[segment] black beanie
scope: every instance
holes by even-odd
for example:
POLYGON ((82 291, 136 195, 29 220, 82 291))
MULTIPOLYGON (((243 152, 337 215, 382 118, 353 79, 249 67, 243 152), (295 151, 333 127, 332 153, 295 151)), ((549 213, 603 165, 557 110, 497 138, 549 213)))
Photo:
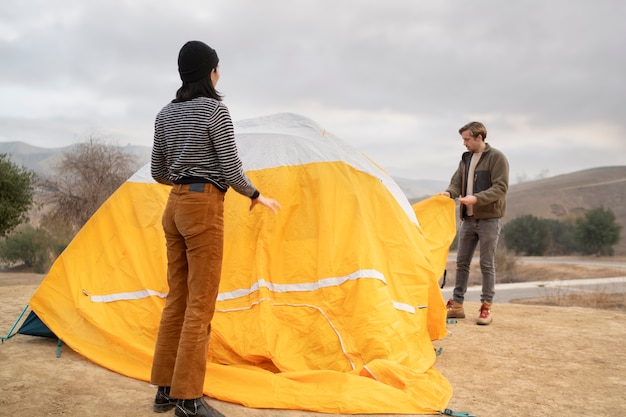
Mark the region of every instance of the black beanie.
POLYGON ((178 60, 178 69, 182 82, 189 83, 200 80, 210 74, 212 70, 218 66, 219 59, 215 50, 204 43, 200 41, 189 41, 180 49, 178 60))

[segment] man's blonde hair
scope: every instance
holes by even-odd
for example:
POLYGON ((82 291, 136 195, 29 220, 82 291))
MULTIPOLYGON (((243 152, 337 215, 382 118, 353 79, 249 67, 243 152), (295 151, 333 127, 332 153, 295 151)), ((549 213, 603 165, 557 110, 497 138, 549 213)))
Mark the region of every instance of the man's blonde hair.
POLYGON ((487 136, 487 130, 485 126, 481 123, 476 121, 471 121, 473 122, 468 123, 459 129, 459 134, 469 130, 472 136, 472 137, 476 138, 478 135, 482 135, 482 140, 485 141, 487 136))

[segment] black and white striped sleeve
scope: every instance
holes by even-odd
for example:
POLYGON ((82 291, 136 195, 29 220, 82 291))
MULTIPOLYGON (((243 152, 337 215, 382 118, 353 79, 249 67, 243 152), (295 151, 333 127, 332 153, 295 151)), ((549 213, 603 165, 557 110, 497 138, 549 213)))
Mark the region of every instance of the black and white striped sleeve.
POLYGON ((224 178, 228 185, 241 194, 253 198, 258 197, 259 193, 244 173, 242 163, 239 157, 234 134, 234 127, 227 107, 220 102, 211 116, 208 123, 209 129, 209 134, 221 166, 224 178))

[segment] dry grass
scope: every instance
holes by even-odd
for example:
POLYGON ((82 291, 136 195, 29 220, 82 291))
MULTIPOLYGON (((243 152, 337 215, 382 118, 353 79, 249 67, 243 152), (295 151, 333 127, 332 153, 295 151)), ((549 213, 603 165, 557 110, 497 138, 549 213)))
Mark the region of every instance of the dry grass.
POLYGON ((560 294, 539 298, 516 300, 512 300, 510 303, 530 305, 543 305, 563 307, 578 307, 600 309, 626 312, 626 293, 610 293, 600 290, 589 292, 588 293, 560 294))
MULTIPOLYGON (((626 268, 611 267, 603 266, 577 265, 576 266, 564 264, 529 264, 517 263, 515 267, 514 275, 507 280, 499 279, 499 283, 512 282, 519 282, 563 280, 594 278, 600 278, 626 276, 626 268)), ((472 274, 480 283, 480 272, 477 267, 476 270, 472 270, 472 274)))
MULTIPOLYGON (((503 265, 497 273, 498 283, 505 283, 539 281, 567 280, 595 278, 621 277, 626 276, 626 267, 614 266, 586 265, 575 265, 564 263, 529 263, 516 261, 514 257, 499 255, 498 264, 503 265)), ((610 293, 601 289, 583 293, 558 293, 554 295, 538 298, 514 300, 510 303, 530 305, 541 305, 567 307, 582 307, 626 312, 626 293, 610 293)), ((586 261, 601 261, 626 263, 626 257, 611 257, 607 258, 587 257, 561 257, 564 262, 575 260, 586 261)), ((481 285, 481 275, 479 265, 473 261, 470 274, 469 286, 481 285)), ((449 261, 447 265, 449 282, 454 282, 455 270, 455 261, 449 261)), ((476 254, 474 260, 478 259, 476 254)))
MULTIPOLYGON (((491 326, 477 326, 471 317, 449 325, 449 335, 433 344, 442 350, 434 365, 452 384, 455 392, 447 407, 455 411, 467 411, 481 417, 520 416, 611 416, 626 415, 624 396, 626 368, 626 351, 623 346, 626 335, 626 312, 573 307, 568 308, 504 303, 497 306, 494 322, 491 326)), ((3 367, 0 373, 0 416, 28 416, 155 417, 151 404, 155 389, 150 384, 120 375, 98 366, 65 346, 61 358, 55 358, 56 340, 19 335, 0 346, 3 367)), ((8 330, 43 276, 23 273, 7 277, 0 272, 0 282, 9 277, 13 284, 0 288, 0 329, 8 330), (17 282, 21 274, 27 284, 22 285, 17 282)), ((252 409, 210 398, 209 403, 229 417, 322 417, 330 415, 296 410, 252 409)), ((477 312, 480 304, 468 302, 467 311, 477 312)), ((338 414, 334 416, 356 417, 338 414)))
MULTIPOLYGON (((468 411, 478 416, 613 416, 626 414, 624 398, 626 353, 622 345, 626 337, 626 312, 574 307, 565 308, 540 305, 504 304, 498 306, 493 326, 478 326, 469 318, 449 325, 449 335, 433 346, 444 353, 437 357, 436 367, 454 386, 454 395, 447 407, 456 411, 468 411)), ((53 416, 86 415, 94 417, 151 417, 155 415, 151 408, 154 388, 145 382, 125 377, 97 366, 68 348, 64 348, 62 357, 54 359, 56 340, 19 335, 0 347, 0 356, 4 359, 0 379, 3 392, 0 398, 0 415, 24 416, 29 415, 53 416)), ((4 281, 8 285, 0 289, 0 329, 8 330, 44 275, 0 272, 0 287, 4 281)), ((211 404, 230 417, 319 417, 325 414, 293 410, 251 409, 234 404, 208 399, 211 404)), ((480 304, 468 302, 467 311, 477 312, 480 304)), ((562 275, 566 279, 582 273, 570 267, 571 272, 562 275)), ((527 270, 528 265, 520 264, 520 270, 527 270)), ((599 296, 602 305, 609 304, 599 296)))
MULTIPOLYGON (((503 262, 507 265, 497 271, 497 283, 504 283, 541 281, 564 280, 626 276, 626 267, 603 265, 586 265, 582 264, 574 265, 565 262, 572 261, 602 261, 626 263, 626 257, 597 258, 593 257, 561 257, 564 263, 533 263, 521 262, 509 256, 503 262)), ((469 286, 481 284, 481 273, 478 263, 479 253, 474 256, 470 271, 469 286)), ((452 254, 447 264, 448 278, 449 282, 453 282, 455 275, 455 254, 452 254)), ((501 263, 500 259, 496 259, 499 265, 501 263)))

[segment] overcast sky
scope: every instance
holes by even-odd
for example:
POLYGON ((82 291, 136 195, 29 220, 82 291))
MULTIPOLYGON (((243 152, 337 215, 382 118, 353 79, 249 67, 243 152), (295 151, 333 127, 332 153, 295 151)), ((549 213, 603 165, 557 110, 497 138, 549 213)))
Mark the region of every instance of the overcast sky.
POLYGON ((511 182, 571 172, 594 167, 626 164, 626 0, 481 1, 353 0, 210 0, 186 1, 124 0, 21 0, 0 2, 0 142, 19 141, 42 147, 61 147, 95 135, 111 143, 151 146, 154 116, 173 96, 180 84, 176 60, 179 49, 187 40, 200 39, 216 49, 220 58, 221 77, 218 87, 235 121, 284 111, 305 115, 367 155, 396 177, 448 181, 464 149, 457 129, 470 120, 484 121, 488 129, 488 142, 508 155, 511 168, 511 182))

